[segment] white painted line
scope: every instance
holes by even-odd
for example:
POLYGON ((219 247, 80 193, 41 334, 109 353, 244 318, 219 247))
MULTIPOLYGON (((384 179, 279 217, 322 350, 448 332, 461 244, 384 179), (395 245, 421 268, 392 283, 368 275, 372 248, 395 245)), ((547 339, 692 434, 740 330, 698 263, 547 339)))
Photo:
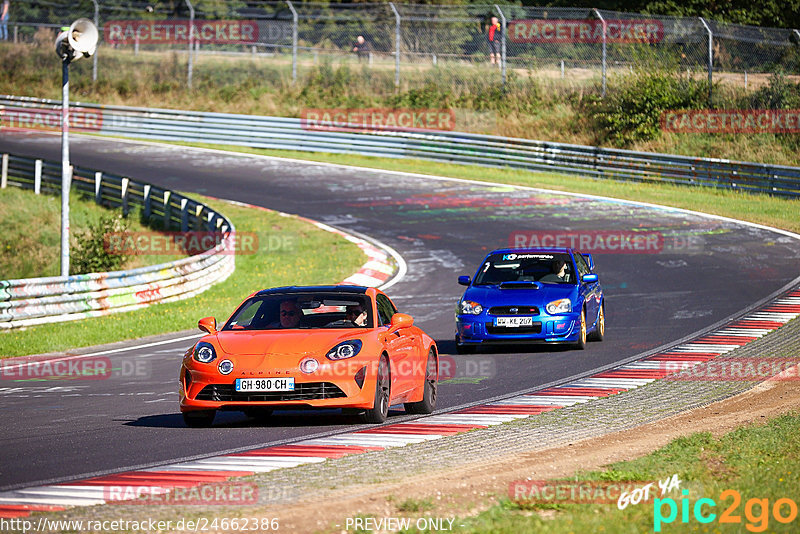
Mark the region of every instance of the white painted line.
POLYGON ((300 442, 306 444, 322 444, 326 445, 337 444, 342 444, 362 446, 379 446, 388 447, 403 446, 413 443, 419 443, 433 439, 437 439, 443 437, 440 435, 419 435, 397 434, 345 434, 323 438, 319 438, 300 442))
POLYGON ((240 459, 257 458, 267 458, 276 461, 284 461, 288 463, 294 462, 311 463, 321 463, 328 460, 328 457, 310 456, 277 456, 279 455, 271 456, 257 456, 233 454, 231 455, 222 456, 222 458, 236 458, 240 459))
POLYGON ((88 506, 107 503, 104 499, 71 497, 53 496, 43 497, 25 496, 21 495, 17 497, 0 497, 0 504, 21 505, 19 504, 40 505, 71 506, 88 506))
POLYGON ((592 386, 610 388, 633 388, 645 385, 656 380, 653 378, 630 379, 632 378, 584 378, 569 385, 572 387, 579 387, 592 386))
POLYGON ((248 464, 216 463, 208 463, 201 465, 193 465, 189 464, 183 465, 178 464, 164 467, 163 469, 178 471, 231 471, 264 472, 268 472, 286 466, 259 466, 248 464))
POLYGON ((588 400, 575 400, 568 396, 561 396, 555 399, 549 399, 532 396, 521 396, 494 402, 488 405, 489 406, 522 405, 533 406, 570 406, 586 402, 588 400))
POLYGON ((704 343, 689 343, 670 350, 670 352, 685 352, 714 353, 720 355, 734 350, 740 347, 740 345, 728 345, 704 343))
POLYGON ((91 353, 63 357, 45 360, 30 360, 16 365, 4 365, 3 369, 14 369, 28 365, 29 361, 43 362, 45 361, 50 362, 67 361, 75 359, 79 359, 114 353, 122 352, 132 350, 136 350, 153 346, 162 345, 170 343, 175 343, 201 337, 206 334, 191 334, 193 335, 183 337, 140 345, 131 346, 91 353))
POLYGON ((90 486, 68 485, 54 486, 46 486, 17 490, 17 493, 28 496, 53 496, 83 498, 95 498, 102 499, 106 491, 106 487, 102 486, 90 486))
POLYGON ((453 413, 449 414, 445 414, 428 417, 415 421, 415 424, 463 424, 494 425, 512 421, 516 419, 527 418, 529 414, 480 414, 472 413, 466 414, 453 413))
POLYGON ((595 395, 554 395, 539 393, 534 393, 532 394, 527 394, 519 397, 524 397, 536 399, 541 400, 550 400, 557 401, 565 399, 570 399, 578 401, 589 401, 594 400, 599 397, 595 395))

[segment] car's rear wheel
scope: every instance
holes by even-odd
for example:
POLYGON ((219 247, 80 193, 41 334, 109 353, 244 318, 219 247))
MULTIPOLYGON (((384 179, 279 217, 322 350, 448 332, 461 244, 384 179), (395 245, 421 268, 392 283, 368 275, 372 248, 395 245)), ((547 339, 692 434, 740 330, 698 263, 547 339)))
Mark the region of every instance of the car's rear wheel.
POLYGON ((604 313, 604 304, 601 304, 598 314, 597 322, 595 330, 591 335, 590 339, 593 341, 603 341, 604 337, 605 324, 604 313))
POLYGON ((216 414, 216 410, 203 410, 199 411, 182 412, 182 415, 185 423, 188 427, 195 428, 203 428, 211 426, 216 414))
POLYGON ((586 324, 585 309, 582 308, 580 318, 580 330, 578 339, 574 345, 575 349, 581 350, 585 349, 586 345, 586 340, 587 336, 586 329, 586 324))
POLYGON ((244 410, 244 414, 248 417, 261 421, 267 420, 273 413, 273 409, 267 408, 254 407, 252 408, 248 408, 244 410))
POLYGON ((436 355, 432 348, 429 352, 426 365, 426 372, 424 377, 423 398, 421 401, 410 403, 404 403, 405 411, 411 414, 429 414, 434 411, 436 404, 438 379, 436 355))
POLYGON ((389 409, 391 381, 388 357, 383 354, 379 361, 373 407, 365 411, 363 416, 363 420, 368 423, 382 423, 386 421, 389 409))

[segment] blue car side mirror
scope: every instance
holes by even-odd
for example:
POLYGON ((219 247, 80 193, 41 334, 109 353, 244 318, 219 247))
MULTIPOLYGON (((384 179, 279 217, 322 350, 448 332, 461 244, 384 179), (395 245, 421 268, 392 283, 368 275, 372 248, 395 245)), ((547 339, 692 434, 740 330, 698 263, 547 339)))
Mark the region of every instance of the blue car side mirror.
POLYGON ((582 276, 581 280, 585 283, 589 283, 598 282, 599 279, 597 274, 586 274, 582 276))
POLYGON ((470 276, 464 275, 462 275, 458 277, 458 283, 461 285, 465 286, 469 286, 471 281, 470 276))

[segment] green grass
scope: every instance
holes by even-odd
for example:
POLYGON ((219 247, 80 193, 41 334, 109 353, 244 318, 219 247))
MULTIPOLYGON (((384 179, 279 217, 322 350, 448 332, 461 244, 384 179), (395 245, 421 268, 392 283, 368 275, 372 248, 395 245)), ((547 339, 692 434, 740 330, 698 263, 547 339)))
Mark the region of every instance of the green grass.
POLYGON ((499 169, 416 160, 382 158, 343 154, 334 154, 279 150, 268 150, 195 143, 190 145, 254 154, 332 163, 456 178, 471 180, 479 180, 502 184, 538 187, 562 191, 604 196, 670 206, 744 220, 800 233, 800 199, 786 199, 760 194, 752 194, 720 189, 648 183, 618 182, 610 180, 586 178, 559 174, 506 169, 499 169))
MULTIPOLYGON (((797 504, 800 479, 800 415, 793 413, 769 421, 766 425, 742 427, 718 439, 707 433, 699 433, 677 439, 666 446, 640 459, 612 464, 606 470, 577 473, 577 481, 664 480, 676 473, 681 482, 681 490, 688 489, 689 519, 684 525, 681 515, 681 492, 674 491, 664 496, 675 500, 678 513, 672 524, 662 524, 662 532, 748 532, 747 526, 769 532, 797 532, 800 517, 788 524, 780 524, 770 513, 765 520, 759 506, 751 504, 750 515, 746 513, 749 499, 768 499, 769 513, 777 499, 790 498, 797 504), (693 516, 694 504, 701 498, 710 498, 717 504, 715 510, 704 504, 703 513, 715 512, 718 518, 706 525, 698 523, 693 516), (723 511, 734 504, 733 497, 721 496, 723 490, 736 490, 742 499, 732 515, 740 518, 740 523, 720 524, 719 519, 723 511)), ((577 504, 563 503, 551 506, 507 499, 474 517, 456 520, 456 524, 466 525, 460 532, 473 533, 515 533, 523 532, 552 533, 577 532, 637 533, 654 531, 654 501, 629 506, 619 511, 616 504, 577 504)), ((668 505, 662 505, 663 516, 669 515, 668 505)), ((789 506, 783 506, 782 515, 789 515, 789 506)))
POLYGON ((0 358, 62 350, 196 328, 197 320, 206 316, 213 316, 223 321, 245 297, 256 290, 283 285, 337 283, 353 273, 365 261, 365 257, 358 247, 339 236, 319 229, 304 221, 274 212, 242 207, 198 195, 191 195, 231 218, 238 232, 256 232, 259 244, 257 253, 236 256, 236 270, 227 280, 192 298, 172 303, 154 305, 142 310, 59 324, 43 325, 20 331, 0 332, 0 358))
MULTIPOLYGON (((0 235, 0 280, 53 276, 60 275, 60 254, 61 196, 37 195, 32 191, 9 187, 0 191, 0 226, 4 229, 0 235)), ((106 209, 84 198, 79 194, 73 193, 70 198, 70 237, 71 249, 75 250, 81 235, 86 231, 89 224, 96 223, 101 217, 111 214, 121 214, 121 210, 106 209)), ((127 258, 121 269, 128 269, 175 260, 182 256, 135 255, 127 258)), ((133 232, 149 231, 137 218, 133 212, 127 219, 128 229, 133 232)))
MULTIPOLYGON (((91 61, 75 61, 70 82, 73 100, 82 102, 289 117, 299 117, 304 108, 380 108, 449 109, 456 112, 456 130, 588 145, 613 146, 617 142, 597 122, 602 114, 593 103, 600 90, 597 73, 561 80, 545 75, 544 71, 511 68, 505 91, 500 87, 498 71, 483 62, 471 65, 441 63, 440 67, 403 65, 400 89, 395 89, 393 62, 379 63, 370 68, 347 56, 314 64, 307 55, 301 55, 297 83, 292 81, 289 56, 261 57, 200 55, 194 64, 193 89, 186 89, 186 59, 175 53, 141 52, 137 57, 128 50, 105 48, 100 53, 98 81, 92 82, 91 61)), ((800 165, 799 138, 794 134, 720 134, 668 133, 655 126, 654 137, 633 138, 622 145, 638 150, 733 159, 788 165, 800 165)), ((0 60, 6 76, 0 77, 0 93, 59 99, 61 88, 60 72, 53 58, 51 39, 42 37, 40 46, 0 43, 0 60)), ((795 100, 780 97, 797 93, 797 84, 776 85, 759 97, 770 82, 765 74, 751 75, 753 88, 746 90, 737 84, 721 83, 715 88, 714 106, 730 109, 774 108, 796 109, 795 100)), ((627 90, 637 77, 617 72, 608 78, 608 98, 627 90)), ((653 119, 662 110, 651 107, 646 90, 633 92, 643 97, 642 109, 626 109, 622 116, 645 115, 653 119)), ((668 77, 683 77, 672 69, 668 77)), ((705 97, 697 103, 705 107, 705 97)))

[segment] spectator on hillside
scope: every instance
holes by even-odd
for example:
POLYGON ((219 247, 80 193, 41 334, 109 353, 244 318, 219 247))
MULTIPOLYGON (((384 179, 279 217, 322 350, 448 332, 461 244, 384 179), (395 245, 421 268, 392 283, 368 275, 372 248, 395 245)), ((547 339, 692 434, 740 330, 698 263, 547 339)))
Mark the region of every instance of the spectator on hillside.
POLYGON ((10 6, 10 0, 3 0, 2 7, 0 10, 0 40, 8 40, 8 25, 10 6))
POLYGON ((499 64, 501 60, 502 27, 497 17, 492 15, 487 31, 487 41, 489 46, 490 64, 499 64))
POLYGON ((368 59, 371 51, 371 47, 369 42, 365 38, 363 35, 359 35, 356 40, 352 49, 352 51, 358 55, 359 61, 361 61, 364 59, 368 59))

